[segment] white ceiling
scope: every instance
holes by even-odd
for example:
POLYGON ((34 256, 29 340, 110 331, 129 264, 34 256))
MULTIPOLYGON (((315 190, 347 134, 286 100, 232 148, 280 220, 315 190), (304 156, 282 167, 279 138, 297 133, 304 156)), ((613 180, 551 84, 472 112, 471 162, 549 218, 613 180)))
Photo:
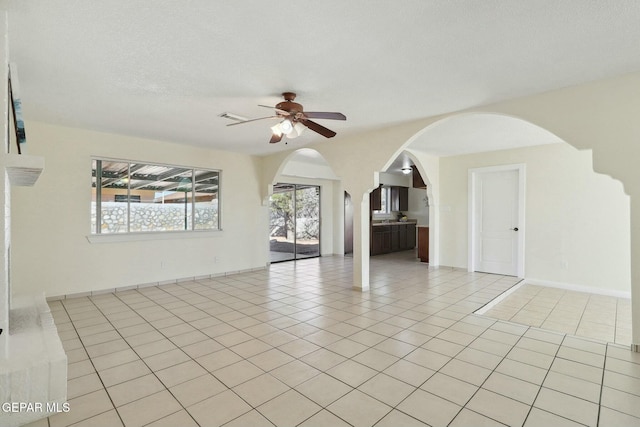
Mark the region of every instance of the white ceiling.
POLYGON ((261 155, 318 141, 324 138, 310 131, 287 144, 268 144, 270 120, 229 127, 230 121, 217 116, 225 111, 252 118, 271 114, 256 104, 274 105, 283 91, 293 90, 308 111, 340 111, 348 117, 347 122, 318 120, 340 136, 543 91, 640 70, 640 3, 636 0, 538 0, 534 1, 490 0, 406 0, 398 2, 376 0, 271 2, 260 0, 217 1, 133 0, 8 0, 10 60, 18 65, 25 121, 33 120, 261 155))

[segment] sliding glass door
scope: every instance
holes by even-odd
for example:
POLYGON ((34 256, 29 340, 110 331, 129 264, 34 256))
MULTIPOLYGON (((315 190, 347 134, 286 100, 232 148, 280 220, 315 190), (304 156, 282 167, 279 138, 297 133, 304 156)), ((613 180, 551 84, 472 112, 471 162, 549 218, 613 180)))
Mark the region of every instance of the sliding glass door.
POLYGON ((274 186, 273 194, 270 199, 270 262, 286 261, 305 258, 316 257, 320 256, 320 187, 312 185, 288 184, 279 183, 274 186))

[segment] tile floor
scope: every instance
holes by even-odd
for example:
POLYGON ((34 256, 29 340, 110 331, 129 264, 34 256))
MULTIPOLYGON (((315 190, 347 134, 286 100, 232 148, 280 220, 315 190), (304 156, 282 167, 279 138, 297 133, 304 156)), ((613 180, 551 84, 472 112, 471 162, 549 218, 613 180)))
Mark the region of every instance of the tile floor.
POLYGON ((621 344, 627 346, 631 345, 631 299, 613 297, 540 286, 525 284, 485 313, 485 316, 583 337, 621 344))
POLYGON ((351 289, 352 258, 326 257, 273 265, 269 270, 52 302, 51 308, 69 360, 68 400, 72 411, 35 422, 32 426, 306 426, 579 426, 640 426, 640 356, 623 347, 471 314, 514 284, 515 278, 445 269, 429 269, 426 265, 396 254, 371 259, 371 292, 362 293, 351 289))

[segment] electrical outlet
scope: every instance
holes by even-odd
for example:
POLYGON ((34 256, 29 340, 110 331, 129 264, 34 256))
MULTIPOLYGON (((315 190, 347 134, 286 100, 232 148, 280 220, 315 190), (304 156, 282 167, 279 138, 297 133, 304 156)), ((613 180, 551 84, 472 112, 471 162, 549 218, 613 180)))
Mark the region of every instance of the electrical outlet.
POLYGON ((568 262, 567 260, 563 260, 561 263, 561 268, 566 270, 567 268, 568 270, 568 262))
POLYGON ((214 256, 213 258, 213 262, 216 263, 218 263, 218 256, 214 256))

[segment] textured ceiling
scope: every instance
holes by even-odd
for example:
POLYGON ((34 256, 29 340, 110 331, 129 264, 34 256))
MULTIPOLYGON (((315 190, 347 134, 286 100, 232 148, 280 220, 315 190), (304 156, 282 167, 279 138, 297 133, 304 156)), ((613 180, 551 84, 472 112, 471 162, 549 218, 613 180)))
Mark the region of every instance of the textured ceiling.
POLYGON ((270 2, 259 0, 218 1, 132 0, 8 0, 10 60, 18 65, 25 119, 32 120, 255 154, 266 154, 287 148, 300 147, 324 138, 309 131, 288 144, 268 144, 270 120, 229 127, 230 121, 217 116, 225 111, 248 117, 261 117, 271 113, 257 104, 275 105, 282 91, 297 91, 298 101, 311 111, 340 111, 348 117, 347 122, 317 120, 338 133, 337 137, 411 120, 640 70, 640 2, 633 0, 547 0, 525 1, 468 0, 446 1, 408 0, 397 2, 375 0, 270 2))

